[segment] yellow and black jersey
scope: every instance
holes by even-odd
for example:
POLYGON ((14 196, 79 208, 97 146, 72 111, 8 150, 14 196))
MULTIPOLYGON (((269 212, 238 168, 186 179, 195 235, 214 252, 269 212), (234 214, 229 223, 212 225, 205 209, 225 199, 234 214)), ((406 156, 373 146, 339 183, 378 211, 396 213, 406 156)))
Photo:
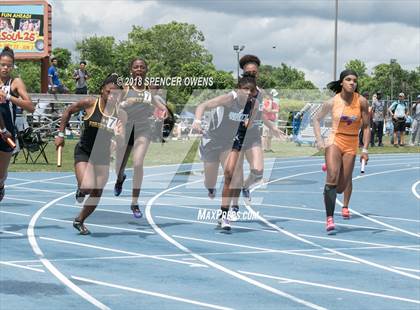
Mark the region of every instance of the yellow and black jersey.
POLYGON ((91 114, 84 117, 83 122, 83 128, 80 139, 80 145, 85 151, 90 152, 93 148, 95 142, 103 144, 104 148, 109 147, 111 140, 114 135, 114 130, 117 123, 117 112, 115 107, 113 111, 110 115, 106 115, 101 109, 100 104, 100 99, 98 98, 95 102, 94 108, 91 114))

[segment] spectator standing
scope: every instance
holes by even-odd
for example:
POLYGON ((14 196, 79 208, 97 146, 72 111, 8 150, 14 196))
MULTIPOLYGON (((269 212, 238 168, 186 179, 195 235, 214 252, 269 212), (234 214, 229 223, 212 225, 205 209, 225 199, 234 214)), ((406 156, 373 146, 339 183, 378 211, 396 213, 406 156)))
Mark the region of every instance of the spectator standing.
POLYGON ((57 58, 53 57, 51 60, 51 65, 48 70, 48 80, 49 84, 48 89, 49 87, 49 92, 54 94, 58 93, 62 94, 64 93, 68 93, 68 89, 62 84, 59 78, 57 66, 58 62, 57 58))
POLYGON ((401 92, 397 101, 393 102, 388 110, 392 117, 394 129, 394 141, 393 145, 396 147, 400 146, 404 146, 404 139, 405 125, 408 111, 406 102, 404 101, 405 97, 405 94, 401 92), (399 139, 400 143, 397 144, 399 139))
POLYGON ((382 99, 382 94, 379 90, 373 97, 372 104, 372 110, 373 118, 372 131, 371 146, 374 146, 375 142, 375 135, 377 136, 378 140, 378 145, 379 147, 383 147, 382 136, 383 138, 384 123, 386 112, 385 102, 382 99))
POLYGON ((85 61, 80 61, 80 67, 74 71, 73 78, 76 82, 76 89, 75 94, 88 94, 87 81, 89 79, 89 75, 86 69, 86 65, 87 65, 85 61))

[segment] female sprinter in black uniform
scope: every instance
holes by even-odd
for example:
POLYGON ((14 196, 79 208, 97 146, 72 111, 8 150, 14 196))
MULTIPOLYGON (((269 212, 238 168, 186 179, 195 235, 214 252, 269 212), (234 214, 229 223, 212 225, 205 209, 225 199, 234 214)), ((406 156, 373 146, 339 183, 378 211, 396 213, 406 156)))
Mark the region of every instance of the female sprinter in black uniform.
MULTIPOLYGON (((257 130, 254 128, 251 133, 247 133, 247 135, 253 134, 259 136, 259 138, 255 140, 252 146, 246 150, 245 155, 250 167, 250 173, 244 182, 243 186, 242 193, 247 202, 251 201, 249 188, 254 184, 262 180, 263 179, 264 161, 264 154, 261 139, 261 130, 257 130)), ((259 57, 252 55, 245 55, 239 60, 240 67, 244 72, 253 75, 258 79, 259 68, 261 63, 259 57)), ((263 113, 259 127, 259 129, 261 128, 263 123, 270 129, 277 138, 284 139, 285 135, 271 122, 265 118, 263 113)), ((259 97, 259 102, 263 103, 263 95, 262 90, 258 88, 260 99, 259 97)))
POLYGON ((258 92, 256 86, 255 77, 246 74, 239 81, 237 91, 233 91, 227 94, 216 97, 199 105, 196 110, 193 126, 195 130, 201 130, 201 118, 205 110, 210 109, 215 109, 210 124, 209 129, 203 133, 200 148, 200 154, 201 158, 204 162, 205 172, 205 185, 209 191, 215 186, 219 164, 221 163, 224 169, 225 180, 222 201, 222 211, 227 213, 232 202, 232 212, 229 213, 229 219, 225 216, 220 219, 219 223, 223 229, 230 229, 230 220, 234 221, 237 220, 237 212, 239 208, 237 202, 243 182, 243 154, 240 149, 248 150, 258 138, 258 135, 252 133, 253 130, 258 132, 257 120, 261 118, 261 111, 259 111, 258 92), (254 111, 253 120, 257 121, 249 123, 249 132, 243 131, 244 127, 248 126, 248 120, 251 109, 251 104, 254 111))
MULTIPOLYGON (((126 111, 128 117, 126 128, 126 139, 125 143, 118 144, 117 148, 121 150, 125 150, 125 152, 117 152, 116 168, 117 178, 114 188, 114 192, 115 196, 119 196, 122 191, 122 186, 126 176, 124 172, 129 156, 133 149, 133 183, 131 209, 135 218, 141 218, 142 216, 138 203, 144 172, 143 166, 144 160, 146 154, 151 140, 152 130, 151 118, 156 107, 166 112, 166 107, 161 97, 155 94, 155 91, 150 89, 150 87, 145 85, 145 80, 148 69, 146 62, 140 58, 134 58, 130 64, 131 76, 133 80, 132 85, 125 86, 124 93, 121 104, 121 108, 126 111)), ((166 113, 160 114, 165 119, 166 113)))
POLYGON ((86 235, 90 233, 84 224, 85 219, 94 211, 100 200, 104 188, 107 182, 109 174, 110 154, 111 139, 115 136, 119 140, 124 139, 124 126, 125 118, 124 113, 120 113, 117 104, 121 91, 117 85, 118 75, 113 73, 106 78, 101 87, 101 94, 99 98, 91 98, 83 99, 78 102, 73 104, 66 109, 62 116, 59 135, 55 138, 55 146, 64 146, 64 130, 72 114, 77 113, 83 109, 85 110, 86 114, 84 118, 84 127, 79 142, 74 149, 75 171, 78 184, 78 189, 76 193, 76 199, 82 202, 85 195, 89 195, 80 213, 74 220, 73 225, 82 235, 86 235))
POLYGON ((325 160, 327 168, 327 175, 324 190, 324 201, 327 215, 326 228, 327 232, 335 230, 334 218, 333 218, 337 193, 344 193, 342 216, 345 219, 349 219, 350 215, 348 207, 352 191, 352 177, 358 146, 358 134, 362 126, 363 133, 363 140, 364 146, 360 157, 360 161, 364 160, 367 164, 368 158, 368 148, 370 140, 370 133, 368 103, 366 99, 357 92, 357 73, 351 70, 346 70, 341 72, 339 80, 330 83, 326 86, 337 94, 322 106, 322 108, 315 117, 313 125, 318 147, 325 150, 325 160), (327 142, 321 137, 320 122, 327 114, 331 114, 332 124, 331 132, 327 142))
POLYGON ((5 47, 0 54, 0 114, 3 120, 2 135, 4 139, 0 139, 0 201, 3 199, 5 194, 4 185, 7 175, 8 168, 13 151, 13 148, 7 144, 5 140, 7 137, 11 137, 15 142, 15 134, 16 136, 15 124, 17 106, 31 113, 34 111, 34 107, 30 98, 27 93, 25 83, 19 78, 11 78, 11 73, 14 66, 14 53, 9 47, 5 47))

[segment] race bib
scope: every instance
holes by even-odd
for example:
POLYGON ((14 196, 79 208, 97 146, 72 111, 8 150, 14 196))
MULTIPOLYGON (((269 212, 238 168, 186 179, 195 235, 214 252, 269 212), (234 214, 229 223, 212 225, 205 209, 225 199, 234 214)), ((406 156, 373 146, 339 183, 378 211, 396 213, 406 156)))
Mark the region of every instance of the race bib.
POLYGON ((113 133, 116 126, 118 118, 114 117, 103 116, 101 122, 100 127, 105 130, 113 133))
POLYGON ((108 117, 107 119, 106 128, 109 130, 113 131, 115 129, 117 122, 117 118, 115 117, 108 117))
POLYGON ((145 91, 144 94, 144 103, 151 104, 152 100, 152 95, 149 91, 145 91))

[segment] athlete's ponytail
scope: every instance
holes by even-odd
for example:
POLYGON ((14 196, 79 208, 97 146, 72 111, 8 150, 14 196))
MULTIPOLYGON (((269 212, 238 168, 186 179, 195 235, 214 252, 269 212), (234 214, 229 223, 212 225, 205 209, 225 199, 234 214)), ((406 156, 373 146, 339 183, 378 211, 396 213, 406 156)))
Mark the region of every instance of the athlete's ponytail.
POLYGON ((101 85, 100 89, 101 89, 106 86, 105 85, 109 84, 113 84, 119 87, 120 88, 122 88, 121 78, 119 77, 117 73, 110 73, 105 79, 101 85))
MULTIPOLYGON (((342 85, 341 84, 346 76, 351 75, 358 77, 357 73, 353 70, 349 69, 347 69, 341 72, 339 80, 335 81, 333 81, 327 84, 327 88, 331 90, 336 93, 340 93, 342 89, 342 85)), ((357 86, 355 92, 358 92, 357 86)))
POLYGON ((0 54, 0 58, 5 57, 10 57, 13 61, 14 63, 14 53, 12 49, 8 46, 5 46, 0 54))

